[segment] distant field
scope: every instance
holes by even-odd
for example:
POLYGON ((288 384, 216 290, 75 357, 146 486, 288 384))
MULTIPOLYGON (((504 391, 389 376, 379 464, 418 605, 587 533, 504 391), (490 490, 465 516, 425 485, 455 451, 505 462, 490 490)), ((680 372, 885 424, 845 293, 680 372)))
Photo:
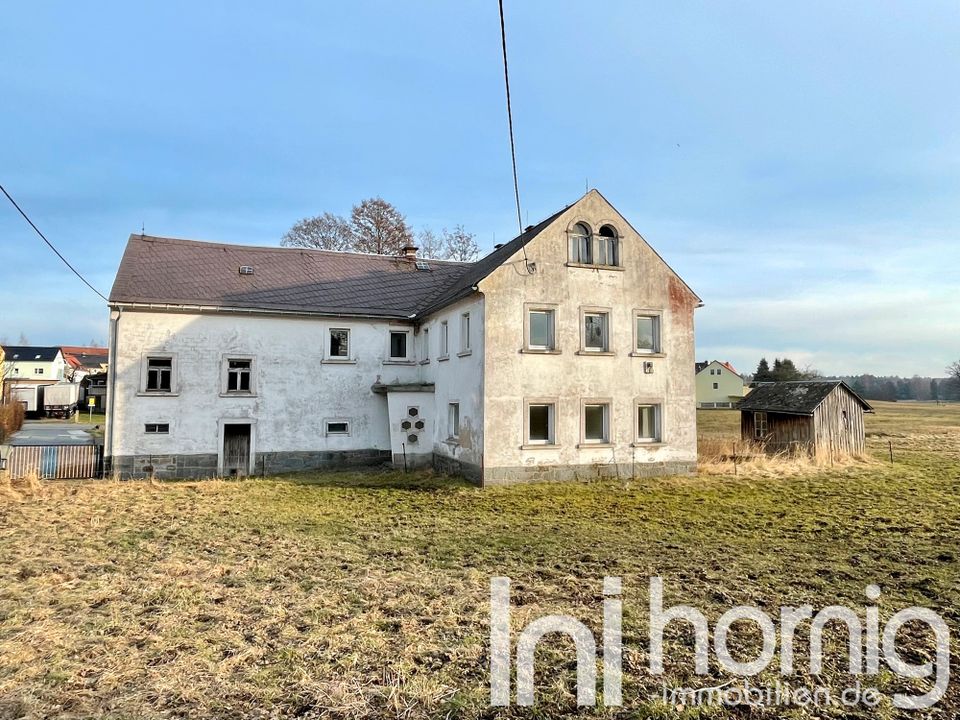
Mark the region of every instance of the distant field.
MULTIPOLYGON (((514 634, 531 619, 550 613, 571 612, 599 634, 602 578, 609 574, 623 577, 625 660, 624 712, 583 713, 583 717, 661 718, 727 716, 659 704, 660 682, 646 671, 646 585, 651 574, 664 577, 667 604, 686 603, 702 609, 712 622, 733 605, 840 604, 863 610, 865 584, 881 584, 884 615, 913 603, 936 609, 953 624, 955 669, 960 601, 960 408, 880 403, 868 423, 871 462, 810 470, 799 476, 737 475, 478 489, 444 477, 343 473, 233 482, 177 483, 65 483, 4 489, 0 502, 0 718, 271 718, 275 717, 384 718, 548 718, 576 716, 572 654, 563 642, 549 642, 538 654, 539 697, 535 709, 492 712, 487 706, 488 581, 496 574, 513 578, 514 634), (885 459, 892 440, 896 462, 885 459)), ((667 630, 667 681, 700 687, 729 680, 716 665, 705 679, 692 676, 691 635, 675 624, 667 630)), ((734 714, 750 718, 896 717, 887 699, 878 710, 765 709, 734 714)), ((833 630, 828 641, 829 660, 819 678, 801 674, 794 683, 840 689, 852 683, 839 658, 843 635, 833 630)), ((736 435, 736 413, 703 410, 698 415, 703 436, 736 435)), ((928 656, 928 637, 908 631, 900 642, 911 663, 928 656)), ((956 681, 933 717, 947 719, 960 712, 956 681)), ((888 674, 861 680, 889 692, 902 685, 888 674)), ((749 655, 757 640, 745 632, 734 647, 749 655)), ((775 664, 755 683, 777 680, 775 664)))

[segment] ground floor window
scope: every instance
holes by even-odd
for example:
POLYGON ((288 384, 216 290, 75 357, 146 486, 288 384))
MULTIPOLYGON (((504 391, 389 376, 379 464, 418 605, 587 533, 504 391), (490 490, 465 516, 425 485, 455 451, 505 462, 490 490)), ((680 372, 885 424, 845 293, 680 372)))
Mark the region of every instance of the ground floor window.
POLYGON ((639 404, 637 407, 637 433, 636 438, 638 442, 659 442, 661 438, 660 424, 661 405, 656 404, 639 404))
POLYGON ((460 434, 460 407, 459 403, 449 403, 448 408, 448 436, 454 439, 458 439, 460 434))
POLYGON ((755 439, 763 439, 767 434, 768 420, 766 412, 754 412, 754 423, 755 439))
POLYGON ((528 444, 551 445, 555 444, 555 405, 551 403, 530 403, 528 407, 528 435, 527 440, 528 444))
POLYGON ((609 415, 610 407, 609 403, 586 403, 583 407, 583 439, 585 443, 608 443, 610 438, 609 425, 609 415))

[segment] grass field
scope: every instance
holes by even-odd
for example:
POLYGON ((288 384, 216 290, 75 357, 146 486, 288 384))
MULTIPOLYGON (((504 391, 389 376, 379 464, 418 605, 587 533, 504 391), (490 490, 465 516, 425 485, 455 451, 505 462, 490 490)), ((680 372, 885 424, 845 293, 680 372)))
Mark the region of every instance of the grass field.
MULTIPOLYGON (((221 718, 327 717, 334 718, 506 717, 549 718, 575 715, 574 656, 566 643, 551 640, 538 651, 538 697, 534 709, 488 709, 488 592, 492 575, 511 576, 514 636, 532 619, 558 611, 580 617, 599 637, 603 576, 623 577, 625 669, 623 710, 583 711, 583 717, 727 717, 723 711, 674 707, 657 701, 662 681, 647 672, 647 582, 653 574, 665 579, 665 604, 694 604, 713 621, 733 605, 847 605, 863 614, 865 585, 882 585, 881 614, 919 603, 944 614, 956 636, 960 604, 960 406, 880 405, 868 422, 870 462, 754 476, 746 466, 734 474, 652 480, 477 489, 443 477, 349 473, 235 482, 171 483, 58 483, 5 489, 0 504, 0 717, 221 718)), ((692 676, 692 635, 675 623, 667 630, 667 683, 701 687, 730 680, 714 662, 706 679, 692 676)), ((808 676, 802 659, 794 683, 840 689, 852 683, 838 651, 845 637, 837 631, 828 635, 828 660, 820 677, 808 676)), ((732 711, 740 717, 896 717, 888 699, 878 708, 732 711)), ((737 418, 729 411, 704 411, 699 420, 704 438, 735 434, 737 418)), ((910 663, 929 656, 929 637, 915 628, 900 635, 901 650, 910 663)), ((930 717, 952 718, 960 709, 956 681, 930 717)), ((889 693, 903 682, 885 674, 861 680, 889 693)), ((748 657, 757 637, 744 630, 730 644, 748 657)), ((775 663, 756 683, 776 681, 775 663)))

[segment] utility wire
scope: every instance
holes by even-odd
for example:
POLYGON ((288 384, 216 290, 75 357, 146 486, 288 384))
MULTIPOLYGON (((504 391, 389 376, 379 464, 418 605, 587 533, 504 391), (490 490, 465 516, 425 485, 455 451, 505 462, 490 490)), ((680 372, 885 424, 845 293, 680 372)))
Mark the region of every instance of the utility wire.
POLYGON ((518 225, 520 234, 524 232, 521 209, 515 146, 511 102, 508 68, 506 39, 505 30, 504 7, 503 0, 499 0, 499 5, 504 72, 510 143, 517 214, 518 225))
POLYGON ((0 183, 0 190, 6 197, 37 234, 67 267, 86 285, 101 298, 105 301, 109 302, 107 298, 89 282, 83 276, 80 272, 73 267, 70 263, 44 235, 24 211, 0 183))

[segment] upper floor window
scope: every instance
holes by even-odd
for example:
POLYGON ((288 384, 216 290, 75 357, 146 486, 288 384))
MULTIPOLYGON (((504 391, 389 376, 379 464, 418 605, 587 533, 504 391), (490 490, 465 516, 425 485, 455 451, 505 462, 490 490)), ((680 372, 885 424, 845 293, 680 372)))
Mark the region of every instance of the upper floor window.
POLYGON ((440 323, 440 358, 446 358, 449 354, 449 328, 448 321, 445 320, 440 323))
POLYGON ((237 359, 231 358, 227 360, 227 380, 226 391, 229 393, 250 393, 252 386, 251 382, 252 362, 250 359, 237 359))
POLYGON ((390 331, 390 360, 408 360, 408 331, 390 331))
POLYGON ((598 251, 597 256, 597 264, 611 266, 619 266, 619 239, 616 230, 610 225, 605 225, 600 228, 599 235, 597 242, 598 251))
POLYGON ((556 336, 555 327, 556 309, 552 306, 529 306, 527 310, 527 337, 526 350, 548 351, 556 349, 556 336))
POLYGON ((591 265, 607 267, 620 267, 621 261, 620 236, 615 227, 609 224, 602 225, 598 234, 594 235, 586 223, 578 222, 569 230, 569 263, 581 265, 591 265))
POLYGON ((649 314, 640 312, 635 314, 635 336, 634 351, 638 353, 647 354, 652 354, 661 352, 660 332, 660 316, 656 314, 649 314))
POLYGON ((422 328, 422 349, 421 360, 425 362, 430 360, 430 337, 429 328, 422 328))
POLYGON ((471 317, 469 311, 461 314, 460 327, 460 352, 463 354, 471 352, 471 317))
POLYGON ((589 228, 583 223, 577 223, 573 228, 570 234, 570 249, 569 256, 570 262, 584 264, 593 264, 592 241, 592 234, 589 228))
POLYGON ((34 374, 41 375, 44 373, 44 369, 42 368, 35 368, 34 373, 34 374))
POLYGON ((148 392, 172 392, 172 387, 173 362, 172 357, 148 357, 147 362, 145 389, 148 392))
POLYGON ((589 352, 608 352, 610 347, 609 342, 609 314, 606 312, 585 312, 583 315, 583 350, 589 352))
POLYGON ((350 331, 346 328, 331 328, 329 332, 329 358, 345 360, 349 358, 349 349, 350 331))

